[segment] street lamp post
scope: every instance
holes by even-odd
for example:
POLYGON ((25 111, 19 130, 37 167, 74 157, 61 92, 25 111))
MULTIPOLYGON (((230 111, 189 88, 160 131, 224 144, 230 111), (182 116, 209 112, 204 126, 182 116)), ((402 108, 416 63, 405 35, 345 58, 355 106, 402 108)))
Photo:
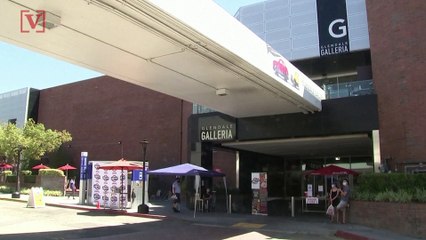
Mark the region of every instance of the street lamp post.
POLYGON ((145 213, 145 214, 149 213, 149 209, 148 205, 145 204, 145 193, 146 175, 146 163, 145 165, 146 159, 146 152, 147 146, 149 143, 146 139, 142 141, 140 141, 141 146, 142 144, 143 154, 143 160, 142 179, 142 204, 138 206, 138 213, 145 213))
POLYGON ((16 188, 14 193, 12 193, 12 198, 20 198, 20 176, 19 178, 20 172, 20 167, 21 153, 23 149, 22 145, 17 148, 18 155, 17 153, 18 160, 17 158, 16 173, 16 178, 17 176, 16 183, 16 188))

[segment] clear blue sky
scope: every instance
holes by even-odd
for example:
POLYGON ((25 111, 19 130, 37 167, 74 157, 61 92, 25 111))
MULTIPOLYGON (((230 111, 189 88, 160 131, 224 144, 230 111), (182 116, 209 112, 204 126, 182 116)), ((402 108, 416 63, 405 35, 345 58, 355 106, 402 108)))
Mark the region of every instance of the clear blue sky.
MULTIPOLYGON (((0 93, 2 93, 27 87, 39 89, 43 89, 94 77, 102 75, 101 73, 96 72, 73 65, 56 59, 5 43, 0 41, 0 93)), ((213 0, 233 16, 239 7, 263 1, 264 0, 213 0)))

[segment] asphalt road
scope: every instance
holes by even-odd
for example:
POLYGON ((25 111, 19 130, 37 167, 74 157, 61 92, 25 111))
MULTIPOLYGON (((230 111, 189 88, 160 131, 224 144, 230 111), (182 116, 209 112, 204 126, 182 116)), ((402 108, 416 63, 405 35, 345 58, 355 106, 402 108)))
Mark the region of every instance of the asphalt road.
POLYGON ((229 226, 225 223, 221 224, 205 224, 173 218, 164 219, 162 220, 121 215, 109 214, 103 211, 89 211, 56 207, 47 206, 43 208, 27 208, 26 203, 9 201, 0 201, 0 239, 29 239, 33 240, 42 239, 133 239, 171 239, 175 240, 186 239, 201 239, 205 240, 214 239, 300 239, 337 239, 332 236, 320 236, 316 235, 257 229, 256 225, 245 224, 229 226))

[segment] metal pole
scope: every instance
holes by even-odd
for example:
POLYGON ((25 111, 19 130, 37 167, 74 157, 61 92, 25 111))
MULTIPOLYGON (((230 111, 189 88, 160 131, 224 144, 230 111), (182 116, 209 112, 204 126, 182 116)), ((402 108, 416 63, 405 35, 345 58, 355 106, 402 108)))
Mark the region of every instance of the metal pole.
POLYGON ((12 192, 12 198, 20 198, 20 169, 21 153, 23 149, 20 145, 18 148, 18 156, 16 168, 16 190, 13 194, 12 192))
POLYGON ((144 140, 140 142, 142 144, 143 152, 143 160, 142 179, 142 204, 138 206, 138 213, 145 213, 145 214, 149 213, 149 208, 145 203, 145 190, 146 176, 145 172, 146 168, 146 163, 145 165, 146 159, 146 149, 149 142, 146 140, 144 140))
POLYGON ((145 159, 145 155, 146 151, 144 147, 144 153, 143 164, 143 168, 142 173, 143 171, 142 180, 142 205, 145 205, 145 185, 146 177, 145 173, 146 174, 145 170, 146 168, 145 159))
POLYGON ((294 210, 295 206, 294 197, 293 195, 291 198, 291 216, 294 217, 295 215, 295 208, 294 210))
POLYGON ((229 196, 228 201, 229 199, 228 206, 228 213, 232 213, 232 197, 230 193, 229 196))
POLYGON ((86 197, 87 179, 87 166, 88 152, 81 152, 80 167, 80 181, 79 190, 80 188, 79 195, 79 204, 85 204, 86 197))

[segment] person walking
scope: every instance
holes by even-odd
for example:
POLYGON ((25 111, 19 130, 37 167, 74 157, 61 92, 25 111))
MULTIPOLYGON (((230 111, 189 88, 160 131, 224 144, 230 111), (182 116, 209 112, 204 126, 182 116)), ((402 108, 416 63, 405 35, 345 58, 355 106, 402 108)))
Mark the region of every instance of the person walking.
POLYGON ((131 209, 133 206, 133 204, 136 198, 136 194, 134 188, 133 188, 131 192, 131 209))
POLYGON ((180 179, 181 178, 177 177, 176 178, 172 185, 172 192, 173 208, 172 208, 174 212, 180 212, 180 204, 181 198, 180 193, 181 195, 180 179))
POLYGON ((350 197, 351 190, 347 179, 344 179, 342 183, 343 186, 341 191, 340 192, 340 197, 341 195, 340 201, 336 208, 337 212, 336 210, 337 215, 336 218, 337 223, 339 223, 339 212, 342 212, 342 223, 345 224, 346 222, 346 208, 348 205, 350 197))
MULTIPOLYGON (((75 199, 74 195, 75 196, 76 189, 75 180, 75 175, 74 177, 70 179, 69 186, 69 187, 71 190, 71 194, 73 199, 75 199)), ((69 195, 68 198, 70 197, 69 195)))

